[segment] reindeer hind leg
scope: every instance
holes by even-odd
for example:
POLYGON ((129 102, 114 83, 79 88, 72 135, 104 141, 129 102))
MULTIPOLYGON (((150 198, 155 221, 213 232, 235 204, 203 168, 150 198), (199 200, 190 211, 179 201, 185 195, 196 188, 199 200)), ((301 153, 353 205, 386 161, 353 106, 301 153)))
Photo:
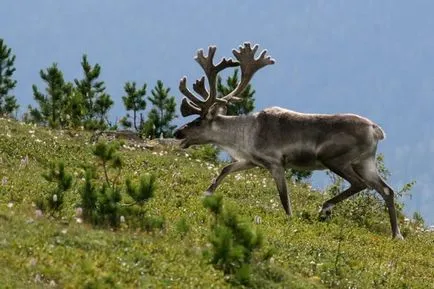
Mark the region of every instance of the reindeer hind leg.
POLYGON ((395 191, 381 178, 376 167, 375 160, 372 158, 354 166, 354 169, 360 176, 369 187, 374 189, 381 195, 385 202, 387 207, 392 231, 392 237, 396 239, 403 239, 398 224, 394 200, 395 191))
POLYGON ((360 177, 353 169, 351 165, 347 165, 342 167, 328 163, 327 167, 333 172, 343 178, 350 183, 350 187, 332 198, 323 203, 322 207, 320 211, 319 218, 320 220, 324 220, 330 217, 332 208, 338 203, 343 201, 348 198, 366 188, 367 186, 360 177))

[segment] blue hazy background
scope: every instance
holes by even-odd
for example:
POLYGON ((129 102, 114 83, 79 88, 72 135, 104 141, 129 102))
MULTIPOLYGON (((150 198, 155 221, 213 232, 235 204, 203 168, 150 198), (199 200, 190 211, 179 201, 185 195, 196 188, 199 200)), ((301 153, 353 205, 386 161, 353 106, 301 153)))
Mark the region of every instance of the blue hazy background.
MULTIPOLYGON (((123 86, 126 81, 147 82, 149 92, 159 78, 166 84, 179 103, 181 96, 177 89, 179 80, 184 75, 188 75, 190 83, 202 74, 193 57, 197 49, 213 44, 218 45, 217 56, 231 56, 230 50, 247 41, 257 43, 268 50, 277 63, 262 70, 255 76, 252 83, 256 91, 256 111, 271 106, 280 106, 303 112, 331 113, 336 112, 350 112, 364 115, 381 125, 388 137, 380 143, 379 151, 384 153, 386 164, 392 173, 390 181, 395 189, 412 180, 418 181, 410 197, 403 198, 408 215, 418 210, 429 224, 434 224, 434 196, 432 192, 434 169, 434 117, 431 111, 434 106, 434 1, 400 1, 396 0, 370 1, 239 1, 145 1, 47 0, 29 1, 3 0, 0 15, 0 36, 17 56, 15 78, 19 82, 14 92, 21 106, 20 113, 24 112, 28 104, 34 104, 31 87, 33 83, 44 89, 38 72, 56 61, 68 81, 81 77, 80 61, 83 53, 87 53, 91 64, 98 63, 102 66, 101 79, 106 82, 107 90, 115 101, 115 106, 111 111, 111 119, 125 115, 122 103, 123 86)), ((315 178, 315 186, 324 187, 328 184, 321 175, 315 178)), ((180 118, 175 123, 180 124, 185 121, 180 118)))

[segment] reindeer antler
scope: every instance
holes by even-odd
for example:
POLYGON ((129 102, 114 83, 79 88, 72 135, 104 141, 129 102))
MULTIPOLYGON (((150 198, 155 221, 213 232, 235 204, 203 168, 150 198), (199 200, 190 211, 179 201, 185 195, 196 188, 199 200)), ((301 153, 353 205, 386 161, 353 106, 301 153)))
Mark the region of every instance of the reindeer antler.
POLYGON ((210 108, 218 102, 226 103, 240 101, 241 99, 237 97, 246 87, 256 71, 265 66, 270 64, 274 64, 274 60, 270 56, 266 56, 266 50, 262 51, 258 59, 255 59, 255 54, 258 48, 258 44, 251 48, 250 43, 244 43, 244 47, 240 46, 239 51, 233 49, 233 54, 238 61, 224 58, 216 65, 212 64, 216 49, 215 45, 208 48, 208 56, 204 55, 203 50, 199 50, 195 59, 202 68, 208 81, 209 91, 205 87, 205 76, 197 80, 193 86, 194 91, 200 95, 203 100, 195 96, 186 86, 186 76, 181 79, 179 87, 180 91, 187 97, 183 99, 181 106, 181 113, 184 117, 189 115, 198 114, 203 117, 207 114, 210 108), (219 72, 229 67, 236 67, 241 66, 241 80, 234 91, 223 97, 217 99, 216 85, 217 77, 219 72))
POLYGON ((180 82, 179 88, 182 93, 187 97, 183 99, 181 106, 181 114, 184 116, 188 116, 194 114, 198 114, 204 117, 212 105, 217 102, 216 83, 218 73, 225 68, 238 66, 240 64, 232 60, 224 58, 216 65, 213 64, 213 60, 216 50, 216 46, 210 46, 208 49, 208 56, 205 56, 202 49, 197 52, 195 59, 203 69, 208 82, 209 92, 207 90, 205 86, 205 77, 203 77, 199 80, 197 80, 193 86, 194 91, 200 95, 203 100, 200 99, 193 94, 186 86, 186 77, 183 77, 180 82))
POLYGON ((268 50, 263 50, 260 55, 258 59, 255 59, 255 55, 259 47, 256 43, 252 49, 250 43, 244 43, 244 47, 240 46, 238 51, 234 49, 232 52, 237 60, 239 61, 241 70, 241 80, 235 89, 231 93, 221 98, 228 102, 237 102, 243 100, 237 96, 241 94, 248 85, 254 74, 261 68, 275 63, 275 60, 270 57, 272 56, 266 56, 268 50))

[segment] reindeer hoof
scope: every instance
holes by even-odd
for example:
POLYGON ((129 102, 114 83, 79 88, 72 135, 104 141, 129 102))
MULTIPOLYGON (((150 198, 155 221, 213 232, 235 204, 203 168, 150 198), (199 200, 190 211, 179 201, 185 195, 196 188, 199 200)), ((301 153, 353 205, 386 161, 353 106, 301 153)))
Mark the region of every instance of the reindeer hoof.
POLYGON ((396 240, 404 240, 404 237, 400 234, 398 234, 394 236, 393 239, 396 240))
POLYGON ((321 211, 318 217, 318 220, 322 222, 329 220, 331 217, 331 210, 321 210, 321 211))
POLYGON ((331 218, 331 214, 333 206, 333 205, 325 203, 322 207, 319 212, 318 220, 321 221, 325 221, 330 219, 331 218))
POLYGON ((205 191, 203 194, 204 197, 208 197, 213 195, 213 193, 209 191, 205 191))

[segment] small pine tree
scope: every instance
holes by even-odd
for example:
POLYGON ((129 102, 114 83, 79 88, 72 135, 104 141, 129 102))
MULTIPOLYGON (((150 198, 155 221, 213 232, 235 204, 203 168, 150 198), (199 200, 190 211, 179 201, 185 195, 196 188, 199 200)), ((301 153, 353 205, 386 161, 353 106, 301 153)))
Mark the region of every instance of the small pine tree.
POLYGON ((96 178, 96 170, 93 168, 86 168, 85 175, 85 181, 80 191, 81 202, 81 206, 83 210, 83 217, 85 221, 96 224, 98 223, 97 218, 97 210, 98 192, 93 180, 97 179, 96 178))
POLYGON ((66 123, 67 118, 64 110, 71 98, 72 92, 72 84, 65 81, 62 72, 58 67, 56 63, 54 63, 49 67, 45 70, 47 71, 41 70, 40 75, 42 79, 47 85, 46 94, 41 93, 38 89, 36 85, 32 85, 34 97, 39 106, 39 109, 29 106, 29 111, 30 117, 33 122, 44 124, 54 128, 59 127, 64 127, 66 123))
POLYGON ((66 100, 65 98, 65 102, 62 108, 62 114, 66 127, 71 128, 76 128, 82 125, 83 120, 85 113, 84 99, 79 91, 74 87, 66 100))
POLYGON ((109 120, 108 119, 108 113, 110 109, 113 105, 114 103, 109 94, 103 93, 96 100, 94 108, 96 119, 97 127, 102 129, 106 129, 110 124, 109 120))
POLYGON ((86 128, 91 129, 105 129, 108 123, 107 114, 113 104, 113 102, 109 94, 105 92, 106 87, 104 86, 104 82, 98 80, 101 72, 101 67, 98 63, 93 66, 88 62, 87 56, 85 53, 82 57, 81 67, 82 66, 84 76, 82 80, 75 79, 74 82, 78 91, 83 98, 85 113, 83 121, 86 128))
POLYGON ((99 142, 94 148, 93 153, 96 158, 99 165, 103 169, 104 179, 103 183, 99 187, 97 183, 97 168, 92 166, 86 168, 85 181, 80 191, 81 200, 81 204, 83 211, 83 217, 85 221, 90 222, 95 225, 108 225, 114 228, 118 227, 120 223, 120 213, 121 207, 120 203, 122 199, 121 190, 118 185, 118 181, 121 171, 122 165, 122 161, 118 153, 119 143, 109 143, 99 142), (113 170, 116 171, 113 176, 113 170))
POLYGON ((105 186, 115 189, 117 185, 117 181, 121 171, 122 167, 122 161, 118 152, 120 145, 119 143, 110 143, 108 144, 104 142, 100 142, 96 144, 93 153, 97 158, 99 163, 102 167, 104 172, 105 182, 105 186), (118 171, 116 177, 110 180, 109 173, 109 168, 112 168, 118 171))
POLYGON ((120 202, 122 199, 120 189, 108 187, 105 182, 99 191, 98 199, 97 214, 99 216, 98 223, 101 224, 107 224, 115 228, 119 226, 120 222, 120 202))
MULTIPOLYGON (((142 110, 146 110, 146 103, 145 99, 146 91, 147 86, 146 83, 139 89, 136 88, 136 82, 127 82, 124 87, 125 92, 127 95, 122 97, 124 105, 127 111, 133 111, 133 119, 132 124, 135 130, 139 131, 140 128, 137 123, 137 113, 142 110)), ((125 121, 124 124, 128 124, 125 121)))
POLYGON ((17 110, 19 106, 16 101, 15 96, 10 94, 10 91, 14 89, 16 85, 17 81, 12 79, 12 77, 16 69, 15 70, 14 64, 16 56, 12 54, 11 49, 6 46, 3 39, 0 39, 0 115, 10 115, 17 110))
POLYGON ((56 214, 54 213, 60 214, 61 209, 63 208, 64 198, 65 193, 72 187, 72 175, 68 174, 65 169, 65 166, 63 162, 56 163, 50 163, 48 173, 43 174, 44 179, 51 183, 56 183, 57 187, 51 190, 44 200, 39 200, 39 204, 44 204, 39 206, 39 209, 47 208, 52 215, 56 214))
MULTIPOLYGON (((244 90, 239 97, 243 100, 241 102, 235 103, 231 103, 227 108, 227 115, 238 115, 247 114, 253 111, 255 107, 254 103, 255 101, 254 97, 255 91, 250 84, 244 89, 244 90)), ((217 84, 217 91, 220 97, 228 94, 234 90, 237 86, 239 82, 238 73, 238 69, 235 69, 233 75, 228 77, 224 85, 221 77, 218 77, 217 84)))
POLYGON ((155 175, 148 175, 143 176, 140 180, 139 186, 133 184, 130 178, 126 180, 126 191, 129 196, 134 200, 136 204, 143 208, 144 204, 150 200, 154 195, 156 187, 155 181, 156 179, 155 175))
POLYGON ((145 136, 150 136, 154 138, 162 135, 165 137, 171 137, 176 126, 171 124, 172 120, 177 117, 175 113, 176 109, 176 104, 174 96, 169 96, 170 88, 165 88, 163 82, 159 80, 154 88, 151 92, 153 97, 148 97, 148 99, 153 105, 153 107, 149 113, 147 122, 144 124, 144 128, 143 132, 145 136))
POLYGON ((212 232, 210 238, 212 249, 210 261, 216 268, 222 270, 224 274, 230 276, 229 280, 234 283, 249 286, 251 282, 252 274, 252 262, 254 252, 261 248, 263 241, 263 235, 252 229, 250 225, 244 221, 232 210, 224 209, 221 196, 209 196, 204 199, 204 206, 210 210, 214 216, 214 223, 212 226, 212 232))

